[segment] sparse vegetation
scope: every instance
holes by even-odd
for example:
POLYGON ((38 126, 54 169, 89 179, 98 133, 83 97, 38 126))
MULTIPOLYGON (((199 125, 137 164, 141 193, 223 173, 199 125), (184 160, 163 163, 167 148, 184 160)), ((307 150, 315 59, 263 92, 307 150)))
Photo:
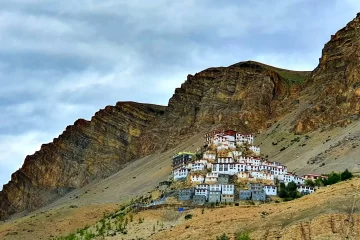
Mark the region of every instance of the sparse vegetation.
POLYGON ((221 235, 216 237, 216 240, 230 240, 230 238, 224 233, 221 235))
POLYGON ((251 240, 250 236, 248 231, 239 231, 235 233, 235 240, 251 240))
POLYGON ((280 187, 279 194, 278 192, 279 197, 284 198, 285 201, 289 201, 294 199, 297 198, 301 197, 300 193, 297 190, 297 186, 295 182, 289 182, 286 186, 284 183, 280 183, 280 187))
POLYGON ((353 176, 353 175, 347 168, 345 171, 341 173, 331 172, 331 173, 327 175, 326 174, 327 178, 320 178, 316 180, 319 180, 315 183, 322 185, 331 185, 337 183, 341 181, 344 181, 352 178, 353 176))
POLYGON ((185 217, 185 221, 186 220, 192 219, 193 215, 192 214, 188 214, 186 215, 185 215, 184 219, 185 217))

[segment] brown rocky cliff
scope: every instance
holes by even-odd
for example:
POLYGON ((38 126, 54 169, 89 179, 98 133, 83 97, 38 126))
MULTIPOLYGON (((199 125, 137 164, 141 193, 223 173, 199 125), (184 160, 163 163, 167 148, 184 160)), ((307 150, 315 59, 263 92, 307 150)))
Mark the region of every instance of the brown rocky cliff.
POLYGON ((157 120, 148 130, 144 136, 143 153, 149 153, 163 147, 167 149, 175 145, 195 132, 215 127, 229 128, 241 131, 250 132, 256 132, 260 129, 264 128, 269 120, 274 119, 286 113, 295 106, 294 101, 297 97, 299 90, 297 85, 289 84, 286 82, 293 76, 301 77, 305 79, 309 72, 298 72, 279 69, 255 62, 251 61, 237 63, 228 67, 209 68, 192 76, 188 75, 187 80, 182 84, 181 88, 177 88, 173 96, 169 101, 168 108, 163 117, 157 120), (166 145, 163 144, 163 139, 166 139, 166 145))
POLYGON ((153 105, 128 102, 123 102, 106 108, 97 112, 90 122, 79 118, 73 126, 69 126, 62 134, 51 143, 42 145, 41 149, 31 156, 27 156, 21 169, 12 174, 10 182, 4 186, 0 194, 0 220, 11 214, 25 210, 33 210, 46 204, 73 189, 83 186, 96 178, 103 178, 119 170, 124 163, 140 156, 139 149, 139 137, 151 120, 163 114, 166 107, 153 105))
POLYGON ((309 132, 324 126, 331 126, 346 125, 351 119, 359 114, 360 106, 360 51, 359 47, 360 41, 360 13, 356 18, 349 23, 342 29, 337 32, 325 46, 322 53, 318 67, 313 72, 309 78, 305 92, 312 96, 312 106, 304 111, 301 115, 301 119, 296 124, 296 131, 299 133, 309 132))

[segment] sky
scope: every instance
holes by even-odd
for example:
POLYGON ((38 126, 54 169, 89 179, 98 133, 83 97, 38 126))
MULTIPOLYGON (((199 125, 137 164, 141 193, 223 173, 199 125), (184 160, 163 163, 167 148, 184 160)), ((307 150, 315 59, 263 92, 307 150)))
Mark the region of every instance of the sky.
POLYGON ((113 105, 118 101, 134 101, 166 105, 175 88, 185 81, 187 74, 193 74, 209 67, 226 66, 242 61, 253 60, 279 67, 296 70, 312 70, 317 66, 322 48, 334 33, 354 18, 360 9, 360 0, 222 0, 150 0, 108 0, 104 1, 92 0, 0 0, 0 185, 7 183, 12 173, 21 167, 25 157, 40 149, 41 144, 50 142, 78 118, 90 119, 95 112, 107 105, 113 105))

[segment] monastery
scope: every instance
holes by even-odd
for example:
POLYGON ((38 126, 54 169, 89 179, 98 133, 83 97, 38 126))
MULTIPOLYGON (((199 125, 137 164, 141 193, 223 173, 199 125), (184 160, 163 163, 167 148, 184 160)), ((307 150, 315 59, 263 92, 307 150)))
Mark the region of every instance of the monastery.
POLYGON ((269 197, 278 195, 277 183, 283 183, 286 185, 291 182, 295 182, 298 187, 297 190, 303 195, 313 193, 315 188, 303 185, 306 179, 316 180, 317 178, 325 176, 310 174, 301 177, 288 171, 287 167, 278 162, 273 162, 266 160, 260 159, 260 147, 254 144, 254 134, 242 134, 232 130, 222 131, 216 130, 205 134, 205 150, 199 154, 187 152, 181 152, 175 155, 172 160, 172 177, 173 181, 188 181, 193 187, 179 190, 178 198, 182 201, 187 200, 193 200, 193 204, 202 205, 206 203, 233 202, 239 200, 266 201, 269 197))

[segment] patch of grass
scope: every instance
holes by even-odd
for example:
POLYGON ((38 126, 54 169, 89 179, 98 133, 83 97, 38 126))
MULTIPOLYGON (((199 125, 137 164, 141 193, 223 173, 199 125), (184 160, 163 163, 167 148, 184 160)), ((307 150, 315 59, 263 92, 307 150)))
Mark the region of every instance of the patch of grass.
POLYGON ((235 240, 251 240, 250 236, 248 231, 239 231, 235 233, 235 240))
POLYGON ((308 76, 308 73, 306 72, 291 71, 283 69, 273 68, 271 69, 275 71, 275 72, 279 74, 281 80, 287 84, 292 85, 299 85, 305 82, 308 76))

